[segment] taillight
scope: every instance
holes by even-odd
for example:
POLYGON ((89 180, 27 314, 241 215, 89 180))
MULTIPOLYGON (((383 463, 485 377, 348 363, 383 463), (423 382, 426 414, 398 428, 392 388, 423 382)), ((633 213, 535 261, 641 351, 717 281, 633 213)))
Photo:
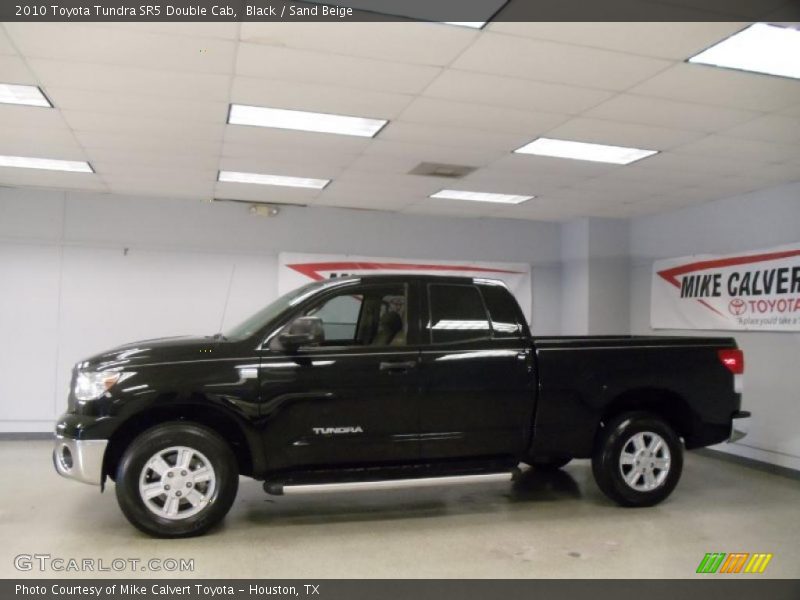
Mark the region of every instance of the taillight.
POLYGON ((719 358, 723 365, 732 373, 736 375, 744 374, 744 358, 743 351, 739 349, 723 349, 718 351, 719 358))

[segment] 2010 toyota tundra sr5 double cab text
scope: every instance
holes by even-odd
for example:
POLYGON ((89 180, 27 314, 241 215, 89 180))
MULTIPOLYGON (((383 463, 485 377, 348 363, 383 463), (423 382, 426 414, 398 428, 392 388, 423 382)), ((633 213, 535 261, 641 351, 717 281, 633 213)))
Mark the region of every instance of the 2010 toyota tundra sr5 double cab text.
POLYGON ((227 333, 207 337, 148 340, 124 346, 77 363, 74 369, 67 411, 57 422, 54 461, 59 474, 102 486, 108 476, 115 481, 119 506, 133 525, 154 536, 174 537, 200 534, 222 519, 235 500, 240 474, 264 481, 265 492, 276 494, 370 487, 393 487, 513 478, 520 462, 539 468, 559 468, 573 458, 591 458, 596 483, 605 494, 623 506, 650 506, 667 498, 681 477, 683 450, 719 443, 734 435, 733 420, 750 414, 740 410, 743 357, 732 338, 618 337, 532 337, 517 302, 502 283, 485 279, 401 275, 340 278, 312 283, 288 293, 227 333))

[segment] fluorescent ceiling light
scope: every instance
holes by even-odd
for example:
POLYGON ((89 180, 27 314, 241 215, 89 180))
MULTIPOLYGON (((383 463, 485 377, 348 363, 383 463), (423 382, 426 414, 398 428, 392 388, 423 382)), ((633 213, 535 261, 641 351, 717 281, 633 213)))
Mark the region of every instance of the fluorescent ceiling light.
POLYGON ((484 202, 512 204, 519 204, 535 197, 533 196, 515 195, 501 194, 444 189, 430 196, 430 198, 460 200, 484 202))
POLYGON ((0 167, 28 168, 74 172, 93 173, 94 171, 88 162, 84 161, 74 161, 14 156, 4 156, 0 155, 0 167))
POLYGON ((481 29, 486 23, 486 21, 482 22, 444 22, 445 24, 464 27, 477 29, 481 29))
POLYGON ((315 189, 323 189, 331 181, 328 179, 323 179, 303 178, 254 173, 227 171, 220 171, 218 177, 218 181, 223 182, 254 184, 315 189))
POLYGON ((366 137, 373 137, 385 126, 388 121, 384 120, 310 112, 233 104, 231 104, 228 121, 229 124, 248 125, 285 129, 366 137))
POLYGON ((793 78, 800 78, 800 31, 787 27, 776 26, 762 23, 756 23, 689 59, 688 62, 748 71, 793 78))
POLYGON ((52 105, 37 86, 0 83, 0 103, 46 107, 52 108, 52 105))
POLYGON ((658 151, 573 141, 545 138, 541 137, 514 151, 515 153, 530 154, 552 157, 591 161, 625 165, 658 153, 658 151))

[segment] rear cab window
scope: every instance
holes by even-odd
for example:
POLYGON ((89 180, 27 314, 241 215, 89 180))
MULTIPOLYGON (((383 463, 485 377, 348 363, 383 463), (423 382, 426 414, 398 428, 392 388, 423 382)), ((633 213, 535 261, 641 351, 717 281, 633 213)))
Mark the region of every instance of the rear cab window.
POLYGON ((430 318, 427 327, 431 344, 442 344, 505 338, 519 338, 524 335, 525 327, 521 313, 515 301, 508 290, 499 284, 483 285, 465 284, 440 284, 432 283, 427 286, 430 318))

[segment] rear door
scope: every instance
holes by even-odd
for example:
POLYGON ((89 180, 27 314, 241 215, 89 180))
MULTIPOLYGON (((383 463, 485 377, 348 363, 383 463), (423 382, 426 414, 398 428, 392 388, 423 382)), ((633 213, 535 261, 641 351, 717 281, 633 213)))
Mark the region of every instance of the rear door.
POLYGON ((298 467, 315 465, 360 464, 417 460, 419 451, 417 438, 419 387, 418 348, 415 329, 408 326, 417 313, 411 303, 413 286, 406 283, 350 284, 310 301, 295 316, 315 316, 323 321, 325 341, 322 345, 305 347, 293 352, 287 352, 274 343, 262 356, 260 374, 264 422, 264 440, 270 468, 298 467))
POLYGON ((421 454, 426 458, 457 458, 502 457, 520 454, 528 445, 534 396, 533 357, 526 326, 509 292, 498 284, 478 285, 465 279, 463 283, 426 283, 424 298, 425 320, 422 353, 422 396, 420 400, 421 454), (490 315, 487 304, 492 306, 494 314, 490 315))

